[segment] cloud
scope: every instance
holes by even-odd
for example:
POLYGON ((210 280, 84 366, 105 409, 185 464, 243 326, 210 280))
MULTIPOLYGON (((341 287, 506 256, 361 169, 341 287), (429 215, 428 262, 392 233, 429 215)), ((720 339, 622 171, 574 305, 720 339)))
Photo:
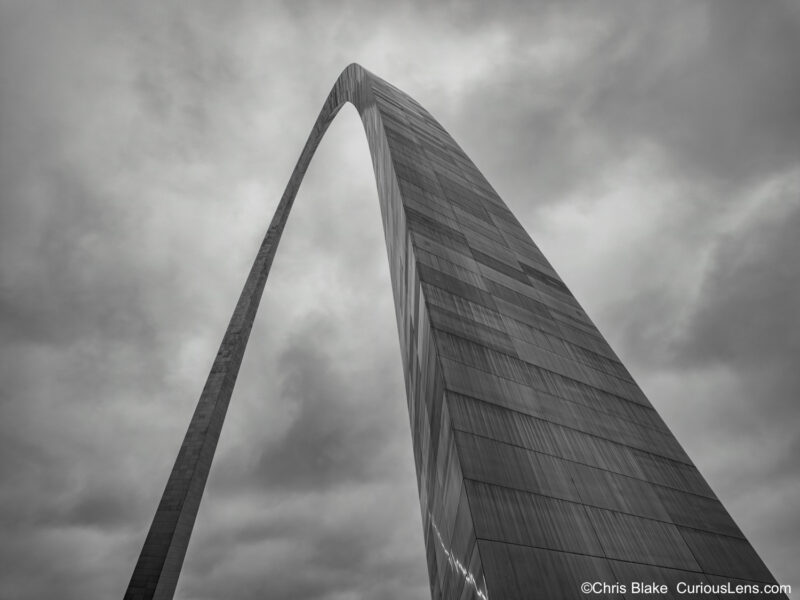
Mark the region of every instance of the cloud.
POLYGON ((800 251, 800 242, 795 234, 800 223, 800 205, 797 201, 800 181, 797 176, 776 189, 768 204, 763 203, 757 207, 757 213, 738 228, 722 237, 716 247, 701 289, 699 301, 687 327, 687 338, 678 349, 687 361, 701 364, 711 361, 731 363, 738 368, 758 369, 777 361, 791 363, 800 349, 800 333, 785 324, 800 300, 800 289, 797 285, 800 269, 793 259, 800 251))
MULTIPOLYGON (((58 588, 65 599, 119 595, 126 584, 185 427, 252 257, 320 105, 339 71, 354 59, 412 95, 441 120, 514 210, 609 339, 779 579, 790 577, 799 553, 795 499, 797 495, 797 334, 792 324, 797 298, 797 179, 800 91, 793 58, 800 53, 800 17, 795 4, 702 3, 573 5, 544 2, 419 2, 389 8, 370 2, 191 3, 50 2, 3 3, 0 19, 0 367, 0 597, 39 598, 58 588)), ((305 179, 271 275, 218 450, 181 581, 178 597, 228 597, 234 580, 239 598, 424 598, 429 595, 392 302, 373 175, 361 124, 348 107, 331 127, 305 179)))
POLYGON ((727 194, 770 173, 780 173, 793 166, 800 151, 798 129, 800 83, 790 58, 800 50, 796 9, 789 3, 774 3, 764 11, 741 2, 724 8, 712 3, 683 3, 678 11, 673 5, 604 3, 598 10, 554 7, 522 9, 506 30, 510 51, 468 96, 458 120, 473 124, 463 135, 474 142, 476 163, 483 166, 506 198, 520 198, 522 210, 557 201, 574 189, 590 201, 594 183, 619 161, 652 148, 665 158, 672 177, 724 187, 707 195, 704 202, 725 201, 727 194), (505 135, 490 135, 499 126, 505 135), (504 177, 491 177, 495 170, 504 177))
MULTIPOLYGON (((395 424, 382 419, 384 412, 378 404, 390 399, 378 397, 369 399, 368 404, 352 402, 351 398, 364 397, 365 381, 358 379, 343 380, 340 373, 334 372, 329 360, 319 350, 319 339, 330 335, 330 326, 321 318, 310 323, 306 334, 293 338, 278 360, 278 369, 282 377, 281 401, 289 405, 292 417, 282 436, 264 447, 253 479, 268 489, 308 490, 342 485, 349 486, 392 476, 381 468, 380 458, 382 442, 395 424)), ((367 386, 375 385, 366 381, 367 386)))

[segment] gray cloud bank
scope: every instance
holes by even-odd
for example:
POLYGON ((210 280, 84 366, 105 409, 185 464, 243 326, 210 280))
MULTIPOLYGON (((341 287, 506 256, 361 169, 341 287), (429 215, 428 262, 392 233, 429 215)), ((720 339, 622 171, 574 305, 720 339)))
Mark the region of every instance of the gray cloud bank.
MULTIPOLYGON (((340 69, 355 60, 413 95, 442 121, 515 211, 606 335, 778 578, 791 585, 800 556, 799 404, 800 180, 800 9, 793 2, 407 3, 390 8, 367 3, 4 2, 0 8, 0 201, 0 599, 120 597, 205 376, 255 249, 316 113, 340 69)), ((352 109, 345 109, 326 137, 300 191, 261 309, 226 424, 177 595, 182 598, 426 598, 428 588, 393 309, 371 165, 361 127, 352 109)))

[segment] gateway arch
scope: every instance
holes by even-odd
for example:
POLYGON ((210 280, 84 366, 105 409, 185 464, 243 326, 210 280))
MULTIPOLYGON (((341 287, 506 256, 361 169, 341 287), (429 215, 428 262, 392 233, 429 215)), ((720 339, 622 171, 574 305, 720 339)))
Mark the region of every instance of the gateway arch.
POLYGON ((228 405, 265 283, 296 193, 321 138, 344 102, 353 103, 363 122, 375 172, 390 269, 402 357, 432 598, 498 600, 624 597, 612 591, 588 594, 580 586, 585 582, 648 582, 668 584, 674 594, 676 582, 759 586, 776 581, 636 383, 528 234, 469 158, 436 120, 408 95, 354 63, 341 73, 321 110, 283 194, 236 305, 150 527, 125 596, 126 600, 169 599, 173 596, 228 405))

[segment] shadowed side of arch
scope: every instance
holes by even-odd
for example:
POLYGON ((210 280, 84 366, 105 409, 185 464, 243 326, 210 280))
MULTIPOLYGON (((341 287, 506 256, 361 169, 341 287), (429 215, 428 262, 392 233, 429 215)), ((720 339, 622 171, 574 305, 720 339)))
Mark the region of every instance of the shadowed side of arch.
POLYGON ((753 582, 775 581, 607 343, 515 217, 464 152, 430 114, 406 94, 355 64, 345 68, 331 91, 306 142, 251 269, 194 412, 126 592, 126 600, 172 599, 242 358, 274 256, 300 183, 326 129, 344 102, 352 102, 362 118, 376 176, 400 340, 432 597, 457 599, 580 598, 583 581, 707 581, 729 578, 753 582))

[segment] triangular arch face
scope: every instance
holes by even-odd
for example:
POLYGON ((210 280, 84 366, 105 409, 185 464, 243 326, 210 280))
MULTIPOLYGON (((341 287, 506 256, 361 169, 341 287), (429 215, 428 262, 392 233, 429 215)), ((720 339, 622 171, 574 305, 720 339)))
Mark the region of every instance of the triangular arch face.
MULTIPOLYGON (((324 131, 344 102, 355 104, 364 125, 375 170, 389 261, 403 360, 432 597, 487 600, 585 598, 582 582, 621 583, 652 581, 669 585, 674 595, 677 582, 719 584, 725 581, 773 584, 774 579, 613 351, 515 217, 463 151, 426 110, 398 89, 354 64, 341 74, 323 108, 292 175, 240 297, 162 497, 125 597, 129 599, 172 598, 227 408, 264 285, 299 184, 324 131)), ((594 597, 622 597, 621 590, 597 591, 594 597)))

